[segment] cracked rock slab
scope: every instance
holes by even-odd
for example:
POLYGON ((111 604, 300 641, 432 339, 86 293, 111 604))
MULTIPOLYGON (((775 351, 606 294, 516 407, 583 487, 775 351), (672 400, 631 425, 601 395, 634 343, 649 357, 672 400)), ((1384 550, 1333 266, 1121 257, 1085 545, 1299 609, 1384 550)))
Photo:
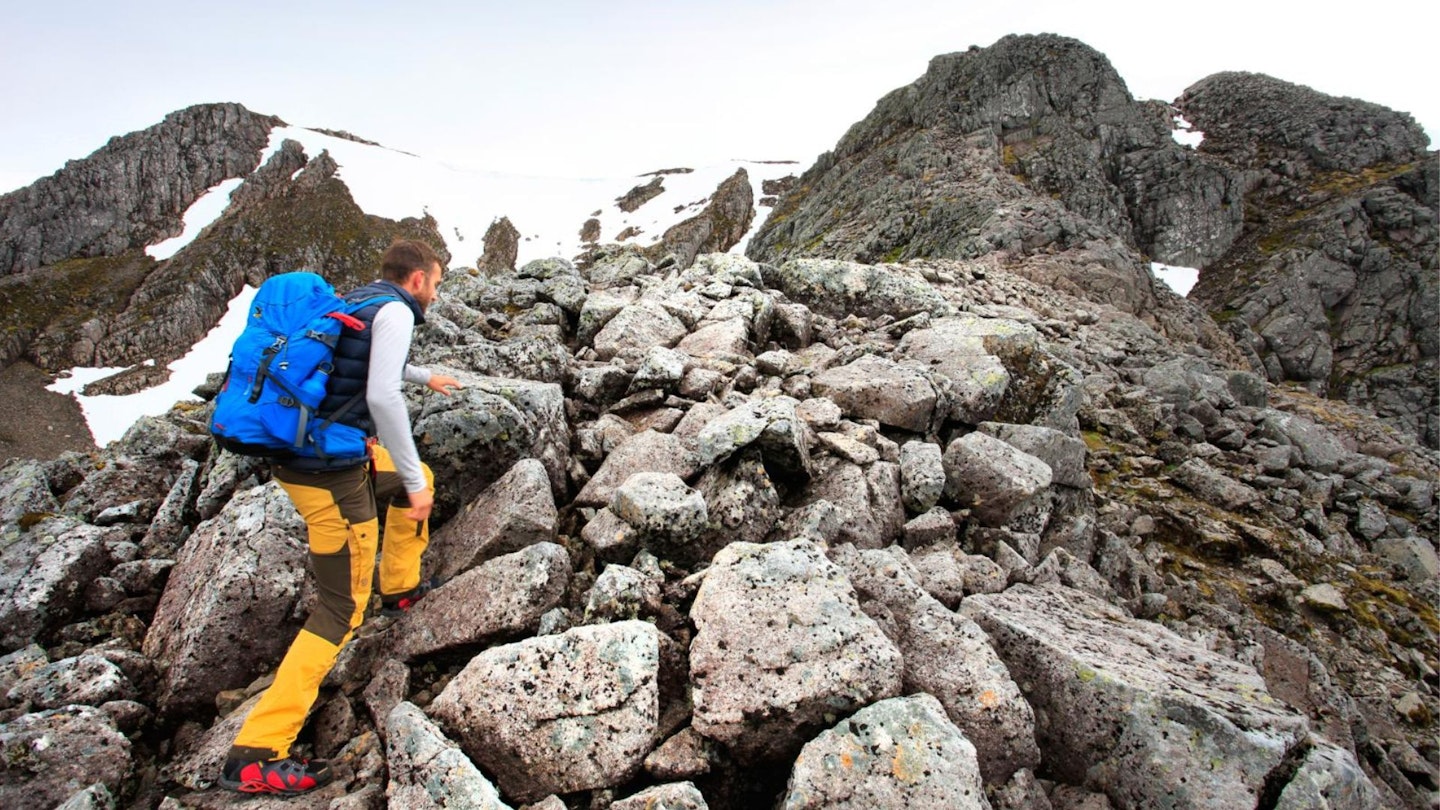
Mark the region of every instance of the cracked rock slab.
POLYGON ((1310 734, 1306 719, 1269 695, 1264 679, 1253 668, 1224 657, 1157 624, 1136 619, 1100 599, 1066 587, 1016 585, 1002 593, 967 597, 960 608, 986 630, 1000 655, 1034 707, 1041 750, 1046 752, 1045 767, 1060 781, 1104 791, 1118 806, 1188 808, 1255 807, 1268 778, 1310 734))
POLYGON ((392 810, 428 810, 432 808, 467 808, 475 810, 512 810, 504 803, 495 787, 450 739, 414 704, 403 702, 395 706, 386 719, 386 753, 389 772, 388 807, 392 810))

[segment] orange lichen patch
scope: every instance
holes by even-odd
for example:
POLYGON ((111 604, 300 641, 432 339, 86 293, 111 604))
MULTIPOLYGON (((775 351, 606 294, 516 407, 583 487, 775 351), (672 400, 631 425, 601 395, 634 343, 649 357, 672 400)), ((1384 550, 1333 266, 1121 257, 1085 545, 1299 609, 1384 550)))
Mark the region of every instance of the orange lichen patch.
POLYGON ((848 770, 853 768, 853 758, 849 752, 841 753, 840 759, 841 767, 848 770))
POLYGON ((917 781, 924 771, 924 761, 918 761, 922 757, 917 756, 918 752, 913 750, 908 746, 903 744, 897 745, 892 762, 892 776, 899 781, 907 783, 917 781))
POLYGON ((997 704, 999 700, 998 696, 993 689, 985 689, 979 696, 979 701, 984 707, 989 708, 993 707, 997 704))

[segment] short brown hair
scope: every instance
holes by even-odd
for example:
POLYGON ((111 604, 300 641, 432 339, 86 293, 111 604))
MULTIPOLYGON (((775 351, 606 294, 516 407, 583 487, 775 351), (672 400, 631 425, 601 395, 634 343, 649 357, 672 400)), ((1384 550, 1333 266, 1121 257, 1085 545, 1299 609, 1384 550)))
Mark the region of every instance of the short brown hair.
POLYGON ((428 272, 431 265, 436 264, 443 268, 443 263, 434 249, 428 244, 417 240, 405 239, 396 239, 386 250, 382 257, 381 276, 386 280, 402 284, 414 272, 418 270, 428 272))

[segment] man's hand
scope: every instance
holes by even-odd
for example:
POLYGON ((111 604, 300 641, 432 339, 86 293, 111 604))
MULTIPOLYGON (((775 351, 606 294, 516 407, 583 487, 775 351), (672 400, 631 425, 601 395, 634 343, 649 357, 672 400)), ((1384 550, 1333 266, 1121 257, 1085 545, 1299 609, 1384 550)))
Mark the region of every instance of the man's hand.
POLYGON ((428 488, 420 491, 407 493, 410 508, 406 514, 407 518, 417 522, 417 536, 419 532, 419 524, 428 519, 433 507, 433 492, 428 488))
POLYGON ((464 388, 457 379, 447 375, 433 374, 426 386, 436 392, 449 397, 452 391, 464 388))

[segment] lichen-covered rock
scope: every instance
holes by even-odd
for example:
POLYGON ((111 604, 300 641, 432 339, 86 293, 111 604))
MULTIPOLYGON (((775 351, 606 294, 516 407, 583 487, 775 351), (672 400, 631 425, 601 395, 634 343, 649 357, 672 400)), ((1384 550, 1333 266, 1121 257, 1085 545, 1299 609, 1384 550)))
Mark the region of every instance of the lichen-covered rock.
POLYGON ((438 577, 443 580, 449 579, 491 558, 516 551, 531 544, 554 541, 558 517, 549 479, 542 463, 538 459, 526 458, 518 461, 502 476, 468 504, 436 533, 425 553, 423 578, 438 577))
POLYGON ((810 454, 811 439, 810 430, 798 413, 798 401, 788 396, 777 396, 763 399, 752 399, 708 421, 695 437, 694 443, 700 466, 711 466, 753 443, 759 448, 764 459, 780 473, 807 480, 812 474, 810 454))
POLYGON ((588 506, 609 506, 617 488, 634 475, 641 472, 670 473, 683 479, 692 476, 697 468, 695 457, 680 440, 670 434, 647 430, 633 435, 615 449, 575 497, 574 504, 588 506))
POLYGON ((866 611, 888 618, 885 625, 904 660, 903 690, 910 694, 920 692, 933 696, 976 749, 980 770, 987 783, 1004 783, 1015 771, 1038 766, 1041 756, 1035 741, 1035 714, 981 628, 968 618, 951 611, 920 588, 905 554, 895 549, 860 551, 844 548, 831 553, 849 576, 866 611))
POLYGON ((1090 489, 1092 483, 1086 468, 1087 449, 1083 441, 1051 428, 1035 425, 1022 425, 988 422, 979 425, 978 430, 993 436, 1043 461, 1051 470, 1053 484, 1080 489, 1090 489))
POLYGON ((908 366, 925 370, 931 374, 939 394, 937 409, 942 418, 968 424, 975 424, 989 419, 997 412, 1010 386, 1011 376, 998 352, 1005 352, 1007 356, 1016 357, 1039 340, 1034 328, 1009 320, 963 316, 938 319, 927 328, 913 330, 905 334, 896 350, 896 359, 908 366))
POLYGON ((559 385, 480 376, 437 366, 432 370, 458 377, 464 388, 448 397, 436 396, 426 397, 414 429, 420 451, 435 473, 438 502, 442 516, 456 511, 501 477, 523 458, 537 458, 544 466, 556 497, 566 494, 570 438, 565 412, 563 391, 559 385))
POLYGON ((734 542, 762 542, 775 526, 781 515, 780 496, 764 466, 760 452, 754 449, 748 449, 707 470, 696 483, 695 487, 704 497, 709 522, 698 540, 689 547, 693 550, 693 561, 707 560, 727 544, 734 542))
POLYGON ((1277 810, 1298 810, 1321 807, 1333 810, 1368 810, 1382 805, 1382 796, 1362 769, 1352 753, 1332 745, 1322 743, 1309 748, 1299 768, 1284 787, 1275 806, 1277 810))
POLYGON ((1310 732, 1305 718, 1271 698, 1262 677, 1252 668, 1216 654, 1153 623, 1130 618, 1120 610, 1087 594, 1061 586, 1034 587, 1018 584, 999 594, 966 597, 960 609, 983 627, 1036 711, 1038 740, 1046 754, 1046 768, 1060 780, 1103 790, 1120 806, 1153 806, 1163 803, 1179 808, 1255 805, 1269 775, 1310 732))
POLYGON ((628 478, 615 491, 609 507, 612 512, 639 532, 643 543, 651 544, 661 553, 673 547, 682 547, 694 540, 704 531, 708 521, 708 512, 704 497, 673 473, 651 472, 638 472, 628 478))
POLYGON ((519 801, 533 801, 548 795, 620 785, 636 774, 658 738, 661 636, 652 625, 636 621, 580 627, 557 636, 545 636, 490 649, 475 657, 438 695, 429 710, 477 763, 496 775, 503 792, 519 801))
POLYGON ((21 716, 0 726, 0 806, 17 810, 50 810, 90 786, 100 782, 113 794, 119 792, 132 767, 130 742, 116 730, 108 715, 96 708, 71 706, 21 716))
POLYGON ((945 481, 945 472, 942 459, 943 452, 939 445, 930 442, 910 441, 901 446, 899 461, 902 485, 902 499, 907 509, 916 514, 928 511, 937 503, 944 491, 945 481))
POLYGON ((937 399, 936 390, 927 378, 917 370, 874 355, 866 355, 847 365, 829 369, 815 377, 812 384, 814 393, 836 402, 845 414, 858 419, 875 419, 882 424, 919 433, 928 432, 934 417, 937 399))
POLYGON ((13 525, 0 528, 0 649, 14 650, 70 619, 82 609, 86 586, 109 566, 110 560, 106 545, 108 531, 66 518, 45 519, 26 530, 13 525))
POLYGON ((824 500, 840 511, 844 518, 838 528, 837 542, 848 542, 862 548, 879 548, 896 541, 901 535, 904 523, 904 508, 901 502, 900 465, 878 461, 866 469, 837 459, 829 459, 817 464, 817 475, 804 492, 803 503, 808 506, 824 500))
POLYGON ((690 612, 698 631, 690 649, 694 730, 724 744, 743 761, 772 761, 793 754, 812 731, 833 722, 841 713, 899 693, 902 661, 899 652, 860 608, 845 574, 808 542, 796 541, 763 545, 733 543, 715 556, 690 612))
POLYGON ((59 511, 59 504, 50 491, 49 482, 44 463, 37 461, 16 459, 0 468, 0 525, 15 524, 26 515, 42 515, 59 511))
POLYGON ((972 514, 987 526, 1004 527, 1014 518, 1048 497, 1052 478, 1050 468, 1041 460, 985 433, 968 433, 951 442, 943 455, 946 474, 946 496, 972 509, 972 514))
POLYGON ((606 566, 597 578, 588 598, 584 615, 584 623, 609 622, 638 619, 646 615, 652 615, 659 610, 661 599, 660 583, 640 571, 627 566, 611 564, 606 566))
POLYGON ((129 699, 136 696, 136 691, 120 667, 98 655, 88 654, 56 661, 32 671, 10 689, 7 696, 10 701, 27 701, 36 709, 53 709, 72 704, 99 706, 107 701, 129 699))
POLYGON ((547 542, 528 546, 522 550, 495 558, 444 583, 413 606, 389 631, 392 655, 407 660, 447 648, 478 643, 495 638, 512 637, 536 628, 542 615, 559 604, 570 580, 570 560, 565 548, 547 542))
POLYGON ((278 661, 298 629, 296 605, 306 573, 307 556, 304 525, 282 488, 273 482, 237 495, 216 518, 201 525, 181 550, 144 641, 143 653, 157 662, 163 674, 156 704, 162 715, 175 716, 211 704, 218 691, 243 686, 278 661), (229 633, 245 640, 238 643, 229 633))
POLYGON ((989 810, 973 745, 945 715, 943 708, 933 697, 924 693, 880 701, 864 708, 806 744, 796 760, 781 807, 785 810, 832 808, 892 810, 927 807, 961 810, 989 810))
POLYGON ((648 349, 654 346, 672 348, 688 333, 685 325, 663 307, 659 302, 647 299, 624 307, 610 318, 594 337, 593 342, 596 353, 603 360, 608 360, 625 349, 648 349))
POLYGON ((63 803, 57 806, 55 810, 114 810, 116 803, 114 796, 104 784, 98 783, 74 794, 63 803))
POLYGON ((914 272, 895 267, 886 267, 826 259, 805 259, 789 260, 778 266, 762 264, 761 269, 766 284, 782 291, 789 297, 824 315, 838 318, 853 313, 866 318, 884 314, 901 319, 924 311, 936 317, 948 314, 952 308, 939 293, 914 272))
POLYGON ((451 740, 412 703, 402 702, 395 706, 386 719, 386 761, 389 772, 388 807, 394 810, 428 810, 432 808, 472 808, 476 810, 510 810, 510 806, 503 802, 494 786, 451 740))

